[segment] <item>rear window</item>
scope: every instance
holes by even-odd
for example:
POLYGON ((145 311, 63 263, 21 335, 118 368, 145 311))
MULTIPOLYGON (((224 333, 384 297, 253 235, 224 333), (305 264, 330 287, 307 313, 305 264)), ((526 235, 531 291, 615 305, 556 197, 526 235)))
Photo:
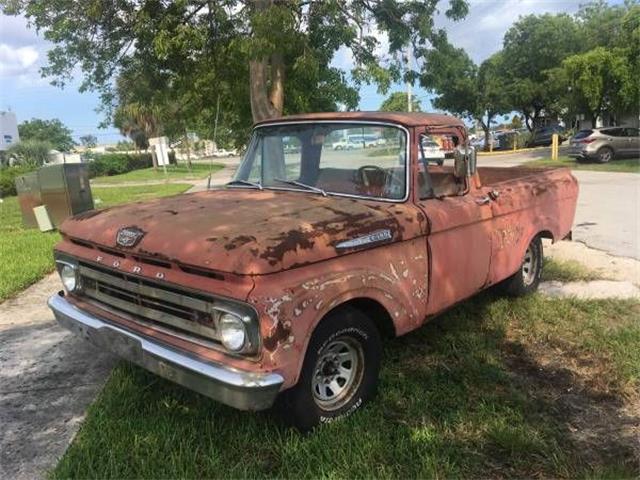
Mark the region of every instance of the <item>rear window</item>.
POLYGON ((585 138, 589 136, 593 133, 593 130, 579 130, 574 137, 574 139, 580 139, 585 138))

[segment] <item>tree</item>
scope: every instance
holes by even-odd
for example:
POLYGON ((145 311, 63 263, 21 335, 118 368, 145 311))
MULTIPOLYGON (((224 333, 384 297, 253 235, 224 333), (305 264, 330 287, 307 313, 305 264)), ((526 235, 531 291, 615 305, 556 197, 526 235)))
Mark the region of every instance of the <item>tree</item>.
POLYGON ((80 137, 80 141, 83 146, 88 148, 95 147, 97 144, 97 138, 96 136, 91 134, 87 134, 80 137))
MULTIPOLYGON (((380 111, 395 112, 408 112, 408 94, 405 92, 395 92, 391 94, 384 100, 379 109, 380 111)), ((421 111, 420 101, 414 96, 412 96, 412 111, 417 112, 421 111)))
POLYGON ((69 151, 75 144, 71 136, 71 130, 66 127, 59 119, 46 120, 38 119, 33 119, 29 121, 25 121, 18 125, 19 135, 22 141, 35 140, 43 142, 48 142, 52 148, 61 151, 69 151))
POLYGON ((446 42, 442 42, 438 47, 427 52, 420 78, 421 85, 437 95, 432 102, 435 107, 445 110, 457 115, 474 119, 482 126, 485 136, 485 149, 489 141, 491 124, 496 115, 509 111, 505 91, 506 87, 503 82, 503 57, 501 53, 494 54, 477 67, 464 50, 457 48, 446 42))
POLYGON ((46 141, 32 139, 22 140, 21 141, 11 146, 7 151, 7 155, 11 158, 16 159, 19 164, 33 168, 39 167, 45 164, 48 160, 49 153, 52 148, 52 144, 46 141))
MULTIPOLYGON (((240 0, 161 2, 155 0, 104 2, 89 0, 46 2, 39 0, 0 0, 5 14, 23 14, 55 45, 48 53, 49 62, 42 73, 63 86, 79 64, 84 76, 81 90, 99 91, 108 118, 119 102, 113 79, 138 74, 151 80, 150 99, 135 98, 131 100, 154 108, 167 106, 181 115, 165 125, 168 132, 184 132, 184 125, 195 131, 212 123, 219 97, 223 123, 246 130, 251 123, 291 112, 335 109, 338 102, 354 109, 358 100, 357 92, 348 82, 346 72, 331 65, 334 55, 342 48, 350 52, 355 64, 349 73, 356 86, 364 82, 375 82, 384 93, 393 82, 403 78, 402 62, 396 54, 412 41, 416 51, 444 34, 433 26, 433 19, 441 2, 434 0, 404 2, 399 0, 240 0), (385 36, 389 47, 382 48, 385 36)), ((467 0, 448 0, 445 16, 460 20, 467 12, 467 0)), ((404 79, 413 80, 417 72, 404 72, 404 79)))
POLYGON ((539 118, 544 115, 550 115, 559 112, 553 112, 555 89, 546 73, 547 70, 557 67, 568 56, 578 53, 582 47, 578 23, 571 16, 564 14, 557 15, 545 14, 540 16, 530 15, 521 18, 511 26, 504 36, 503 61, 503 79, 507 88, 506 93, 511 110, 520 111, 524 117, 525 124, 530 131, 535 127, 539 118))
POLYGON ((522 128, 523 126, 522 118, 518 115, 514 115, 511 119, 510 125, 509 125, 511 129, 518 130, 522 128))
POLYGON ((557 86, 559 91, 564 91, 564 95, 559 97, 563 106, 571 113, 588 113, 593 126, 604 111, 617 112, 623 111, 640 103, 638 96, 637 77, 632 76, 632 69, 622 50, 618 49, 609 50, 603 47, 597 47, 587 52, 571 56, 563 61, 561 67, 549 71, 548 75, 557 86))

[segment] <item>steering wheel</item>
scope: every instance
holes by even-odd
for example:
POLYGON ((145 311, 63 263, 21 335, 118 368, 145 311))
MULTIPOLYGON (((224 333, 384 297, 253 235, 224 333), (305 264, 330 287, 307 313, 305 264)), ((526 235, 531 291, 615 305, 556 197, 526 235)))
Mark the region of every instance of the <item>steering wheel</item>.
POLYGON ((360 183, 361 182, 365 187, 369 187, 373 184, 375 186, 379 187, 383 186, 386 182, 387 172, 383 168, 373 165, 366 165, 359 168, 356 172, 356 181, 360 183))

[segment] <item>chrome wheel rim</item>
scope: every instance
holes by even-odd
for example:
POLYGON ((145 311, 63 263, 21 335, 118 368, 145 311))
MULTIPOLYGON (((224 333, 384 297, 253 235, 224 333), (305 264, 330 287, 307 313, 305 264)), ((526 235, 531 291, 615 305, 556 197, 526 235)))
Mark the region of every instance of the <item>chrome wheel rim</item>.
POLYGON ((611 160, 612 155, 610 150, 605 150, 600 153, 600 160, 603 162, 607 162, 611 160))
POLYGON ((536 276, 537 264, 532 248, 528 247, 523 260, 522 269, 523 283, 527 286, 531 285, 534 281, 536 276))
POLYGON ((326 344, 319 353, 313 373, 312 386, 313 397, 316 404, 325 410, 336 410, 344 406, 351 400, 358 389, 362 381, 364 366, 364 357, 362 345, 358 342, 348 337, 340 337, 326 344))

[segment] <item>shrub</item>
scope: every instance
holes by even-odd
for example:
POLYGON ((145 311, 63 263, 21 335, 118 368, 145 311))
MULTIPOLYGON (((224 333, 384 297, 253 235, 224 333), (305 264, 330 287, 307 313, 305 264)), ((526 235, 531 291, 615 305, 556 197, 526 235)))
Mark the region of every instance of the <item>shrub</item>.
POLYGON ((11 146, 7 151, 7 155, 16 159, 18 164, 34 168, 44 165, 48 160, 49 151, 53 148, 49 142, 37 140, 23 140, 11 146))
POLYGON ((25 165, 10 167, 0 168, 0 198, 3 198, 7 196, 12 196, 16 195, 15 181, 16 177, 34 170, 35 169, 25 165))
POLYGON ((153 165, 152 157, 150 153, 129 154, 117 153, 110 153, 106 154, 92 154, 89 158, 88 166, 90 177, 109 176, 121 174, 134 170, 152 167, 153 165))
MULTIPOLYGON (((144 152, 136 154, 120 153, 92 154, 87 155, 89 174, 90 178, 102 176, 109 176, 122 174, 134 170, 149 168, 153 166, 153 161, 151 153, 144 152)), ((173 151, 169 153, 169 160, 171 164, 176 164, 175 155, 173 151)))

